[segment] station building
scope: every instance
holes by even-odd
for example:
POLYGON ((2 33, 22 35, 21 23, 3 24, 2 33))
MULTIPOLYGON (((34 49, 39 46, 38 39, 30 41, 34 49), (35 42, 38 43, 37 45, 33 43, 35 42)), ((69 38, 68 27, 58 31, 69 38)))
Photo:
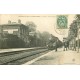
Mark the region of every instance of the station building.
POLYGON ((6 24, 1 24, 0 27, 0 40, 3 36, 3 35, 7 34, 11 34, 16 35, 24 41, 27 42, 28 40, 28 33, 29 35, 28 31, 28 27, 21 23, 21 20, 18 20, 17 24, 16 22, 7 21, 9 22, 6 24))

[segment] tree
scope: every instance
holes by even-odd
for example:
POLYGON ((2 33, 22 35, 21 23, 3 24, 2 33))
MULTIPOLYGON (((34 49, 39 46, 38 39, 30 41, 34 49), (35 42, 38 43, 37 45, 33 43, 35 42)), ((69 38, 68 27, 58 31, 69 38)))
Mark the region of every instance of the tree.
POLYGON ((47 32, 45 30, 42 34, 42 44, 46 46, 49 41, 49 39, 51 36, 52 35, 47 32))
POLYGON ((69 30, 68 39, 67 37, 68 41, 74 40, 74 44, 73 42, 74 46, 73 46, 76 51, 76 39, 78 31, 78 22, 80 19, 80 15, 76 15, 76 19, 74 20, 73 21, 70 26, 69 30))
POLYGON ((28 35, 29 43, 29 47, 34 47, 35 45, 35 41, 34 43, 35 39, 36 27, 37 27, 35 23, 31 21, 28 21, 28 23, 27 21, 25 25, 28 27, 28 35))
POLYGON ((26 26, 28 27, 29 31, 29 32, 33 32, 36 31, 36 24, 35 24, 32 22, 26 22, 26 26))
POLYGON ((77 37, 78 28, 77 27, 77 23, 75 19, 71 24, 70 27, 71 35, 75 35, 73 36, 77 37))
POLYGON ((80 20, 80 14, 77 14, 76 16, 76 20, 80 20))

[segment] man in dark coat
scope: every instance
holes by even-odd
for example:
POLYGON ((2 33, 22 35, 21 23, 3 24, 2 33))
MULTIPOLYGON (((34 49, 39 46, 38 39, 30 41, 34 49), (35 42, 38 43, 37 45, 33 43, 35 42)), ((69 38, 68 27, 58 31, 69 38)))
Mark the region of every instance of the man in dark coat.
POLYGON ((63 42, 64 48, 64 52, 66 47, 66 52, 68 47, 69 49, 69 45, 68 41, 64 41, 66 42, 63 42))
POLYGON ((56 51, 57 51, 58 46, 57 45, 58 41, 57 39, 54 43, 55 52, 56 51))

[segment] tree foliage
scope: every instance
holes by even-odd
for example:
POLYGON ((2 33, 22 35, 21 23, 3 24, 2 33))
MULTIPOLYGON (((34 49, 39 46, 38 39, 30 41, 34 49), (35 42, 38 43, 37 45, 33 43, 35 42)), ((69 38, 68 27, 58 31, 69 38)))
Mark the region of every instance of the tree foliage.
POLYGON ((28 27, 30 33, 31 32, 36 31, 36 24, 35 24, 32 22, 26 22, 26 26, 28 27))
POLYGON ((74 19, 73 21, 70 25, 68 37, 68 40, 70 40, 75 37, 77 37, 78 30, 78 26, 77 23, 78 25, 77 21, 80 17, 80 15, 76 15, 75 21, 74 19))

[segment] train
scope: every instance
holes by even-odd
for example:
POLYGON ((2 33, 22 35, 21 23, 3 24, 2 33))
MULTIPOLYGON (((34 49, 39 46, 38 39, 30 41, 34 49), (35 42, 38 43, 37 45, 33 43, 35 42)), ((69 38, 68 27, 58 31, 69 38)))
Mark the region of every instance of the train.
POLYGON ((53 41, 52 40, 48 42, 47 47, 49 50, 54 50, 56 47, 59 48, 63 46, 63 42, 58 39, 58 42, 57 40, 53 41))
POLYGON ((55 48, 54 44, 51 42, 49 42, 47 46, 48 49, 50 50, 54 50, 55 48))

